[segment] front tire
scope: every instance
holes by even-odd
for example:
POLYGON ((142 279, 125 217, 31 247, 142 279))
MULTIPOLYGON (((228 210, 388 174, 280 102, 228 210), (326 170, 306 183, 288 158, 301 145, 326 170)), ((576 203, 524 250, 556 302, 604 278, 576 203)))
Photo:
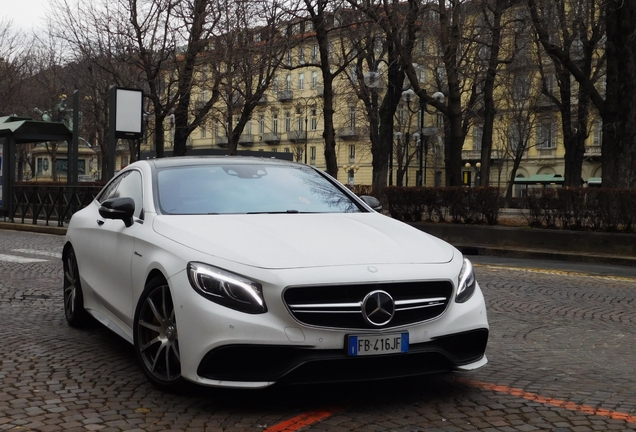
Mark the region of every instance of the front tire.
POLYGON ((64 280, 63 291, 64 309, 67 322, 71 327, 80 328, 88 327, 92 323, 92 319, 84 307, 83 296, 80 280, 76 256, 73 248, 70 246, 66 253, 64 261, 64 280))
POLYGON ((145 375, 155 386, 168 391, 178 391, 183 387, 184 381, 181 375, 181 368, 175 310, 167 282, 161 277, 156 277, 147 284, 141 296, 137 306, 134 322, 134 345, 136 354, 145 375))

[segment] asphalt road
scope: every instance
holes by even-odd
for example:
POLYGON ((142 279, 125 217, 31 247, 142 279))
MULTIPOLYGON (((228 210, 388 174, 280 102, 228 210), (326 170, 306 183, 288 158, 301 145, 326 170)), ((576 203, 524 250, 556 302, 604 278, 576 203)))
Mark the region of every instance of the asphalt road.
POLYGON ((132 347, 102 327, 76 331, 66 326, 62 308, 62 268, 60 258, 63 236, 0 230, 0 430, 85 430, 282 431, 436 431, 542 431, 636 430, 636 268, 472 256, 477 276, 487 300, 491 332, 488 350, 489 364, 478 371, 418 379, 358 384, 277 388, 260 391, 236 391, 201 389, 186 395, 166 394, 153 389, 137 366, 132 347))

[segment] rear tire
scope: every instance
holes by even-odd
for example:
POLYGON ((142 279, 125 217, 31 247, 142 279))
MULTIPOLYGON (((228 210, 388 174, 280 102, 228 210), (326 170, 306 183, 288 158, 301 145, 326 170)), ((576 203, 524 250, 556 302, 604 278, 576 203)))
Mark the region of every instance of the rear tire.
POLYGON ((136 310, 134 322, 134 341, 135 353, 141 364, 142 370, 151 383, 164 391, 179 392, 184 386, 184 380, 181 376, 181 368, 175 310, 168 285, 164 278, 156 277, 148 282, 139 300, 136 310))
POLYGON ((76 256, 73 248, 69 247, 65 254, 64 263, 64 286, 63 295, 65 316, 68 324, 72 327, 79 328, 83 328, 87 327, 93 323, 92 317, 88 313, 84 307, 83 296, 76 256))

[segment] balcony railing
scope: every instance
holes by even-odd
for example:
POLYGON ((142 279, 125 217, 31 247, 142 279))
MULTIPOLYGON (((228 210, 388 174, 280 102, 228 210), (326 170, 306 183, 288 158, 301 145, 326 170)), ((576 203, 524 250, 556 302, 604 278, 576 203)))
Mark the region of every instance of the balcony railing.
POLYGON ((556 149, 554 148, 539 148, 538 155, 540 157, 555 157, 556 155, 556 149))
POLYGON ((241 134, 239 138, 239 144, 245 146, 251 146, 255 143, 255 138, 253 134, 241 134))
POLYGON ((215 139, 216 145, 220 147, 227 147, 229 143, 229 140, 227 136, 217 136, 215 139))
POLYGON ((585 151, 585 156, 601 156, 601 146, 599 145, 593 145, 591 146, 586 146, 585 151))
POLYGON ((307 133, 305 131, 293 130, 287 132, 287 137, 289 141, 296 142, 303 142, 305 141, 307 137, 307 133))
POLYGON ((345 127, 340 129, 337 135, 343 139, 356 139, 359 134, 357 128, 352 126, 348 126, 350 127, 345 127))
POLYGON ((279 101, 289 101, 293 99, 293 91, 289 90, 282 90, 284 91, 280 91, 277 93, 277 97, 279 101))
POLYGON ((266 143, 271 145, 275 145, 280 143, 280 138, 279 134, 275 133, 264 133, 262 136, 262 141, 266 142, 266 143))

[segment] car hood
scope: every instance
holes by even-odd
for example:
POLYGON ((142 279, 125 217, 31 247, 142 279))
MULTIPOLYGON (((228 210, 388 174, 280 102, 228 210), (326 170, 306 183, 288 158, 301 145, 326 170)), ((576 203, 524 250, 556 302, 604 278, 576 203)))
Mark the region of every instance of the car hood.
POLYGON ((375 213, 343 213, 339 214, 280 214, 224 215, 159 215, 153 219, 153 228, 158 234, 178 243, 200 252, 250 266, 272 269, 280 269, 373 264, 435 264, 446 263, 453 259, 454 248, 448 244, 408 225, 375 213))

